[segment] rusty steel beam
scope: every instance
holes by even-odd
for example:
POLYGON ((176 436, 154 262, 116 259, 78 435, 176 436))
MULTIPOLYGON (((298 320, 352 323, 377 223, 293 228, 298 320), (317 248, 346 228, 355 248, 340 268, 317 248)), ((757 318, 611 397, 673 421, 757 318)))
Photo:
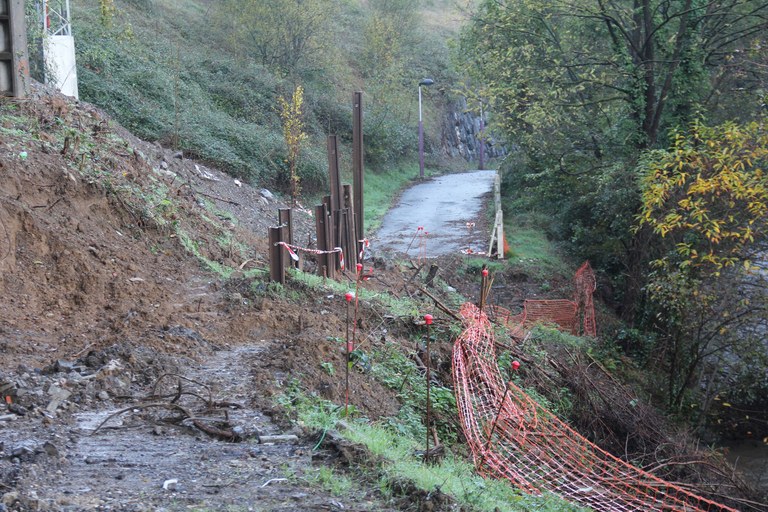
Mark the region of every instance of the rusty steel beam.
POLYGON ((341 209, 342 188, 340 176, 339 165, 338 143, 336 135, 329 135, 327 138, 327 153, 329 174, 330 192, 331 203, 330 206, 330 211, 335 212, 341 209))
POLYGON ((0 96, 13 96, 22 98, 27 96, 29 83, 29 65, 27 47, 27 36, 24 5, 24 0, 0 0, 0 96))
POLYGON ((273 282, 277 282, 281 284, 285 283, 284 248, 278 244, 283 241, 284 232, 284 228, 278 227, 269 227, 269 247, 270 279, 273 282))
POLYGON ((358 91, 353 94, 353 175, 354 203, 354 218, 356 242, 364 239, 364 157, 363 134, 363 103, 362 92, 358 91))

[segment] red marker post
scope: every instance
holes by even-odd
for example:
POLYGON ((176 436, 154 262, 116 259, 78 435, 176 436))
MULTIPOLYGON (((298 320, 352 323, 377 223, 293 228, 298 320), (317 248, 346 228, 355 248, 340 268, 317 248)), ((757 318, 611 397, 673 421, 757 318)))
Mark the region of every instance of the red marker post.
POLYGON ((430 314, 426 314, 424 318, 427 329, 426 350, 426 359, 425 363, 426 367, 426 448, 424 458, 425 463, 429 463, 429 443, 430 435, 431 413, 431 402, 430 398, 431 376, 430 337, 431 339, 430 328, 433 322, 433 316, 430 314))
POLYGON ((345 418, 348 414, 349 392, 349 377, 350 355, 353 350, 353 342, 350 338, 349 325, 349 310, 350 304, 353 298, 353 294, 350 292, 345 293, 346 307, 346 354, 345 377, 345 418))

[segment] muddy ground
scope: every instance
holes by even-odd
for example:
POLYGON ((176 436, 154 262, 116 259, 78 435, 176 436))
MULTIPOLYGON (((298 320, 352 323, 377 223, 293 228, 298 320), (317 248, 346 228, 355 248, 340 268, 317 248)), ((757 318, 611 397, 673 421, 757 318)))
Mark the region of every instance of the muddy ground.
MULTIPOLYGON (((333 443, 318 444, 318 434, 292 425, 274 402, 295 378, 306 388, 338 403, 343 400, 342 382, 327 371, 327 363, 343 368, 344 298, 320 293, 294 282, 277 292, 257 269, 266 269, 266 228, 276 223, 277 207, 285 206, 268 191, 260 190, 166 148, 136 139, 91 105, 71 102, 39 86, 30 99, 21 101, 0 98, 0 396, 0 510, 92 510, 420 510, 425 504, 412 496, 383 496, 376 481, 375 469, 351 473, 354 486, 340 494, 318 479, 319 468, 339 465, 333 443), (269 435, 290 436, 273 442, 269 435)), ((351 404, 370 419, 394 415, 400 406, 392 393, 363 373, 353 371, 351 404)), ((390 317, 363 305, 359 326, 369 344, 406 343, 413 319, 390 317)), ((379 260, 369 287, 410 294, 401 284, 413 274, 413 266, 379 260)), ((308 213, 297 212, 295 241, 310 241, 314 223, 308 213)), ((449 258, 441 263, 447 280, 460 274, 461 258, 449 258)), ((451 286, 471 295, 476 292, 473 282, 456 278, 451 286)))

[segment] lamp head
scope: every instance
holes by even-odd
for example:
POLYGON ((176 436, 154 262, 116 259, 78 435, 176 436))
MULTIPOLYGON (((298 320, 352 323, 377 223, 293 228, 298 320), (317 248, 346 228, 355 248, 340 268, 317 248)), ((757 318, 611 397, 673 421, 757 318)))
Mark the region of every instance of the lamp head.
POLYGON ((424 78, 419 82, 419 86, 430 86, 434 84, 435 82, 433 79, 429 78, 424 78))

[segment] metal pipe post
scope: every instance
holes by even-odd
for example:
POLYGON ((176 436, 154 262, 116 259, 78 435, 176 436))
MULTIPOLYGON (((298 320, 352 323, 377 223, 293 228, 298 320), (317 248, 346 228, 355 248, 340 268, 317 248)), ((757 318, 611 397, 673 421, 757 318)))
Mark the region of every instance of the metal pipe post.
POLYGON ((432 315, 428 314, 424 316, 427 328, 426 351, 425 363, 426 367, 426 447, 424 459, 425 463, 429 463, 429 443, 430 435, 431 413, 431 400, 430 396, 431 382, 431 376, 430 337, 431 339, 430 327, 433 321, 432 315))
POLYGON ((422 106, 422 99, 421 84, 418 87, 418 101, 419 109, 418 132, 418 140, 419 162, 419 175, 420 179, 424 179, 424 133, 423 129, 422 106))

